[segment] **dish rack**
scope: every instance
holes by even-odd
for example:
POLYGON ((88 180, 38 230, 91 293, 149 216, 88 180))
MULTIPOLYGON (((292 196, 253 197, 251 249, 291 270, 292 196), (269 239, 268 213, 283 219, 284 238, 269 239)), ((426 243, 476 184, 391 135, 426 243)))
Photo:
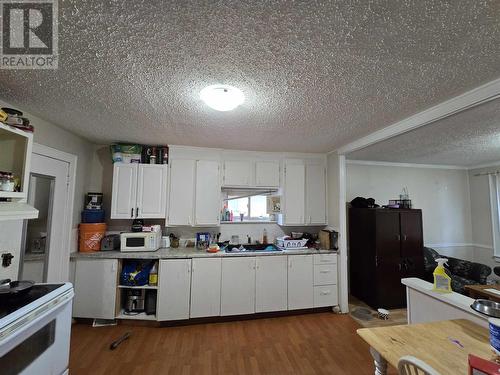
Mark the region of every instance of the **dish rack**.
POLYGON ((296 249, 305 248, 306 245, 308 241, 307 239, 290 239, 283 237, 279 238, 277 238, 277 246, 281 248, 288 249, 296 249))

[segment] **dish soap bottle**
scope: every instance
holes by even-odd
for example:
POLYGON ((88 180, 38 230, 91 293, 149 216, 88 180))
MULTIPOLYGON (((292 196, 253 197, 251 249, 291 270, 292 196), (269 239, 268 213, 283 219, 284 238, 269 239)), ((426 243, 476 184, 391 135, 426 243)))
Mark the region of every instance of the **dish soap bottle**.
POLYGON ((264 228, 263 232, 263 236, 262 243, 264 244, 268 244, 267 230, 264 228))
POLYGON ((452 293, 451 284, 451 277, 447 275, 444 266, 448 260, 444 258, 439 258, 435 261, 439 264, 433 272, 434 280, 434 285, 433 290, 438 292, 445 293, 452 293))

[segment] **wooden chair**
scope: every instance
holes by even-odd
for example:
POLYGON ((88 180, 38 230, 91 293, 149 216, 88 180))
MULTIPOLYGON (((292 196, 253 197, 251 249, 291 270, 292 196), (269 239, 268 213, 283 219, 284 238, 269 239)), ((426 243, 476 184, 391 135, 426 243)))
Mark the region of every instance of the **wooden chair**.
POLYGON ((399 375, 441 375, 430 366, 424 362, 412 356, 404 356, 399 359, 398 364, 398 371, 399 375))

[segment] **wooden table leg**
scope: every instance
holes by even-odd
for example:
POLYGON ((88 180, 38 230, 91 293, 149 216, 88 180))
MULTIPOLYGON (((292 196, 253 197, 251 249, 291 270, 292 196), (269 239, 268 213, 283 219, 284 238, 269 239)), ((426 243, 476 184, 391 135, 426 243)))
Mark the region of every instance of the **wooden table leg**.
POLYGON ((374 348, 370 347, 370 353, 372 356, 374 360, 375 370, 374 374, 377 375, 386 375, 387 373, 387 362, 374 348))

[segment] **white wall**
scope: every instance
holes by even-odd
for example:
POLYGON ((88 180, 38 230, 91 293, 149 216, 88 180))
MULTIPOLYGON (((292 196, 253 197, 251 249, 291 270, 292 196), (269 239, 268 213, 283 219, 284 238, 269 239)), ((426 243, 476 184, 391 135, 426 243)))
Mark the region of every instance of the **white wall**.
MULTIPOLYGON (((83 207, 84 196, 87 191, 89 184, 91 172, 91 163, 94 153, 94 148, 93 144, 86 140, 53 124, 24 111, 22 107, 13 105, 0 100, 0 107, 9 107, 18 109, 24 112, 24 116, 30 119, 30 122, 35 126, 34 142, 76 155, 78 156, 75 186, 75 195, 73 221, 73 239, 72 247, 76 247, 77 229, 80 220, 80 213, 83 207)), ((0 253, 7 252, 12 252, 15 257, 14 262, 12 267, 6 268, 0 267, 0 278, 8 278, 17 279, 18 268, 18 264, 20 253, 22 224, 18 222, 13 223, 9 222, 3 222, 0 226, 0 253)))
POLYGON ((442 169, 428 168, 353 164, 349 163, 347 167, 347 202, 358 196, 374 198, 379 205, 386 205, 390 199, 397 199, 403 188, 407 187, 414 208, 422 209, 423 215, 424 243, 435 247, 448 246, 452 244, 469 244, 472 240, 470 199, 469 198, 469 180, 467 171, 458 169, 442 169))
POLYGON ((338 232, 340 227, 339 218, 339 158, 337 153, 330 153, 327 157, 327 169, 328 185, 327 197, 328 209, 328 223, 330 227, 335 228, 338 232))

